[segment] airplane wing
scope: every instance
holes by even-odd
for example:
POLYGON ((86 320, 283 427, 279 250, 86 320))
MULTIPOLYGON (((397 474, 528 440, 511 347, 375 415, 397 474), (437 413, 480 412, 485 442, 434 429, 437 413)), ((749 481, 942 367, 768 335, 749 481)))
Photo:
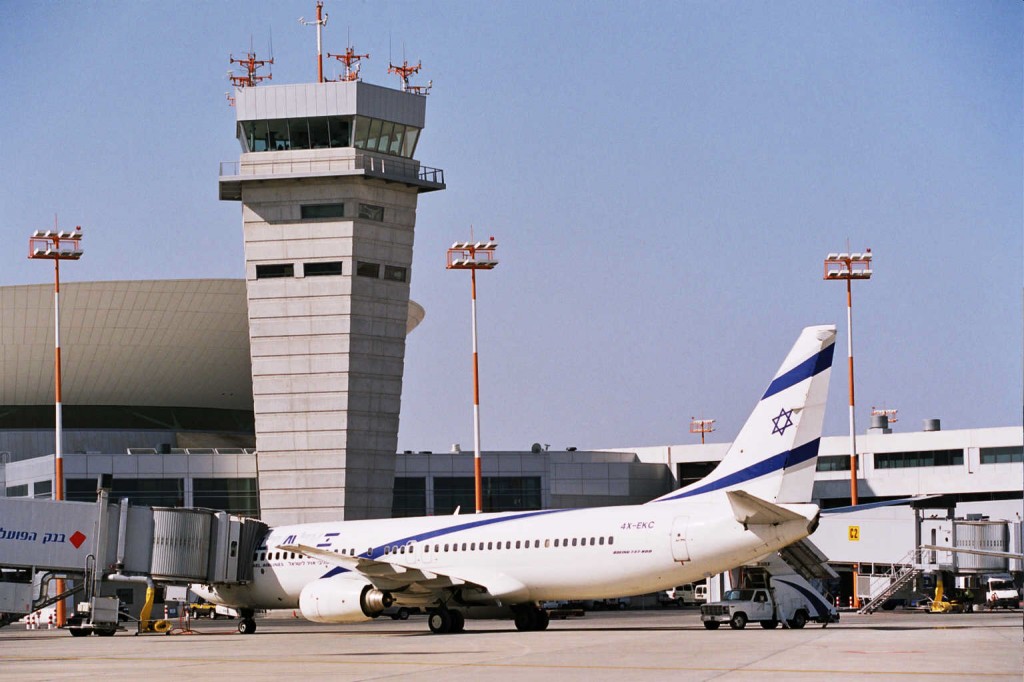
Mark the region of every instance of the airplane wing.
POLYGON ((424 568, 401 563, 392 559, 386 560, 349 556, 300 544, 279 546, 280 550, 295 552, 359 574, 379 589, 386 590, 414 587, 418 590, 441 590, 463 586, 470 586, 478 588, 495 599, 516 600, 528 599, 528 589, 521 583, 501 573, 483 569, 467 568, 457 571, 458 575, 431 571, 424 568))

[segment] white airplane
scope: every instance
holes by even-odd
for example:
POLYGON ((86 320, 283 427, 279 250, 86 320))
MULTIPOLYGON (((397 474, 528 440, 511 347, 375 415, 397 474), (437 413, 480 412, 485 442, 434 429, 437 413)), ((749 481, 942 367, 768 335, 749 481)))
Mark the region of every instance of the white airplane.
POLYGON ((465 615, 476 607, 509 607, 519 630, 544 630, 549 616, 537 603, 549 600, 601 599, 658 591, 726 571, 805 538, 816 529, 820 509, 810 501, 834 348, 835 326, 817 326, 804 329, 723 460, 707 478, 642 505, 300 524, 271 528, 254 556, 254 579, 247 584, 194 586, 194 590, 212 602, 234 607, 242 616, 238 630, 246 635, 255 631, 255 609, 298 609, 307 620, 328 623, 351 623, 370 620, 392 605, 426 608, 432 633, 453 633, 464 629, 465 615))

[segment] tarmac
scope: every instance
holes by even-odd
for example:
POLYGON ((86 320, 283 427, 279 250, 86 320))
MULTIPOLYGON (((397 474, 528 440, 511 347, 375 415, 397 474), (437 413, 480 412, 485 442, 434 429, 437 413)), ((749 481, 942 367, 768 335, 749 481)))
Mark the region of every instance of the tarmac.
POLYGON ((1023 680, 1024 671, 1024 615, 1019 611, 939 615, 906 611, 882 612, 867 616, 843 612, 841 622, 824 628, 813 623, 801 630, 766 630, 751 624, 744 631, 703 629, 696 608, 590 613, 583 617, 552 621, 545 632, 518 632, 510 621, 470 620, 461 634, 432 635, 422 615, 402 621, 385 618, 354 625, 323 625, 292 618, 290 613, 259 619, 255 635, 238 635, 234 621, 193 620, 191 634, 177 626, 167 635, 120 632, 114 637, 73 637, 60 630, 26 630, 18 624, 0 630, 0 680, 152 680, 263 679, 398 680, 462 681, 539 679, 564 681, 627 680, 755 680, 781 678, 788 680, 1023 680))

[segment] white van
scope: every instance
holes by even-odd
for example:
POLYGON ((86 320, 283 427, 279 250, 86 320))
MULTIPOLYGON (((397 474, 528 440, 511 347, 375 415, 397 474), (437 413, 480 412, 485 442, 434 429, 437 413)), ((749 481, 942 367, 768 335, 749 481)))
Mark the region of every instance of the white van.
POLYGON ((658 602, 663 606, 675 605, 680 607, 684 606, 697 605, 707 601, 707 584, 687 584, 678 586, 658 594, 658 602))

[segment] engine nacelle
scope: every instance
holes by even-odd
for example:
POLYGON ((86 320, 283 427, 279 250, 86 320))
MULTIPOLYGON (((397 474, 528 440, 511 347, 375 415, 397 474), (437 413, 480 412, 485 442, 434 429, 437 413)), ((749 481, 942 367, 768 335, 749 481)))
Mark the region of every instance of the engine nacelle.
POLYGON ((313 581, 306 585, 300 593, 299 606, 303 617, 311 621, 326 623, 352 623, 370 620, 393 603, 393 599, 389 593, 383 592, 364 581, 338 577, 313 581))

